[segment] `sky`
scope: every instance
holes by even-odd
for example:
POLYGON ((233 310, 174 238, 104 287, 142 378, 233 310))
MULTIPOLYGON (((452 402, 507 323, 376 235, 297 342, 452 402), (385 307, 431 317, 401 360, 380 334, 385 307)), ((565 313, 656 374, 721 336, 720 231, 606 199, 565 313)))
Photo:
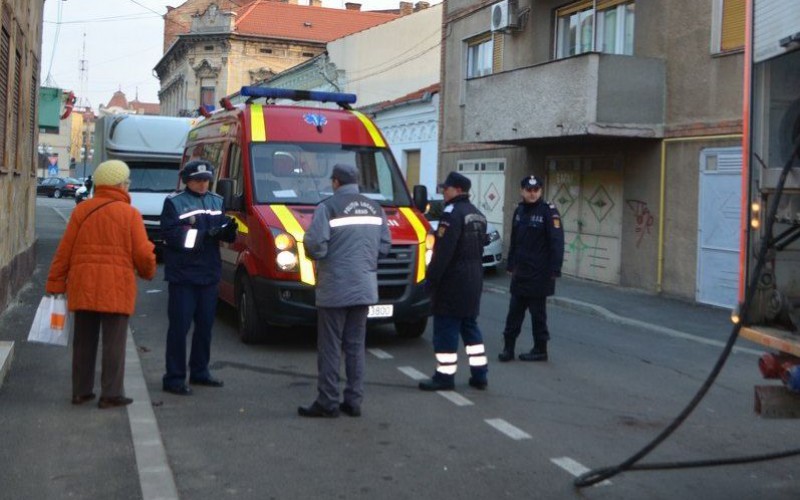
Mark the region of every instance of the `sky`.
MULTIPOLYGON (((159 82, 153 70, 163 54, 163 16, 168 5, 176 7, 182 4, 181 0, 46 0, 44 6, 44 19, 41 67, 41 80, 45 86, 50 85, 75 92, 79 104, 85 104, 84 98, 96 111, 100 104, 107 104, 115 91, 122 90, 130 101, 138 95, 140 101, 158 103, 159 82), (86 92, 81 92, 81 59, 86 61, 86 92)), ((352 0, 362 4, 362 10, 373 10, 397 8, 400 0, 352 0)), ((323 0, 323 7, 343 8, 346 0, 323 0)), ((308 4, 308 0, 298 0, 302 4, 308 4)), ((440 3, 435 0, 430 4, 440 3)))

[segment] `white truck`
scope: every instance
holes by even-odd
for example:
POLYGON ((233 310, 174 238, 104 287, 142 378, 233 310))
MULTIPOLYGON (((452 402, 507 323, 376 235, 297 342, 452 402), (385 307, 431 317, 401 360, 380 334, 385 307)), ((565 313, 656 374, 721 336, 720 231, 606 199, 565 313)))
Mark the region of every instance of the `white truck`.
POLYGON ((131 170, 131 184, 129 190, 132 204, 142 213, 148 236, 155 243, 160 243, 160 215, 165 197, 177 188, 183 150, 187 135, 195 120, 190 118, 140 115, 116 115, 99 118, 95 126, 94 159, 94 167, 109 159, 117 159, 126 162, 131 170))

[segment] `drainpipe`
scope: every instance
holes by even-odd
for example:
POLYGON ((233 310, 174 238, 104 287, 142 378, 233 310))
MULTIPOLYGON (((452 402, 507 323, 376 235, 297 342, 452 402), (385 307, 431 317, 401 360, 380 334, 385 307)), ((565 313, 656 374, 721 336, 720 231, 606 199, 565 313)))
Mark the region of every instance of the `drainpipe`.
POLYGON ((664 245, 664 229, 666 178, 666 149, 667 143, 700 141, 704 140, 708 141, 713 140, 738 139, 742 139, 742 134, 729 134, 725 135, 716 135, 674 138, 663 139, 661 148, 660 169, 660 189, 659 212, 657 276, 656 290, 660 294, 663 290, 664 245))

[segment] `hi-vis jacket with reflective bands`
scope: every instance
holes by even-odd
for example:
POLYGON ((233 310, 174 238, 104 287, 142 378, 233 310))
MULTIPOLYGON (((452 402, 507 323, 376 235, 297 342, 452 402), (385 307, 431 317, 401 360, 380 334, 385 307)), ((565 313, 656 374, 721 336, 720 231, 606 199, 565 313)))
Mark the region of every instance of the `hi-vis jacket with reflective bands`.
POLYGON ((309 256, 317 261, 316 306, 321 307, 342 307, 377 304, 378 300, 377 270, 379 256, 387 256, 392 245, 386 217, 379 203, 360 195, 356 184, 348 184, 339 187, 333 196, 322 202, 315 210, 312 222, 305 234, 304 241, 309 256))
POLYGON ((207 237, 208 231, 212 228, 221 226, 225 221, 222 197, 210 192, 200 195, 187 189, 172 194, 165 199, 160 219, 163 239, 165 243, 164 255, 165 269, 165 280, 171 283, 207 285, 219 283, 221 272, 220 250, 218 242, 207 237), (191 228, 197 230, 193 244, 187 247, 187 237, 191 228))

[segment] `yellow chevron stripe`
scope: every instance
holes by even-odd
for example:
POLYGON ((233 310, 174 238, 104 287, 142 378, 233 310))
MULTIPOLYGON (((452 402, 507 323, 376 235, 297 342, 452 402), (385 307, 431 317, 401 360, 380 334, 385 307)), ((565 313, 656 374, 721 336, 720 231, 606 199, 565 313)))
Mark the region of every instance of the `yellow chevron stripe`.
POLYGON ((427 232, 424 226, 421 222, 418 217, 410 207, 400 207, 399 210, 406 218, 409 221, 417 236, 418 244, 417 274, 416 281, 418 283, 424 280, 426 268, 425 261, 425 254, 426 248, 425 244, 427 232))
POLYGON ((362 113, 358 111, 352 110, 351 112, 360 120, 367 130, 374 142, 375 146, 382 148, 386 148, 386 144, 376 126, 372 121, 372 120, 362 113))
POLYGON ((249 228, 241 218, 234 214, 228 215, 237 222, 238 228, 238 232, 244 234, 249 234, 249 228))
POLYGON ((310 285, 315 285, 315 278, 313 264, 306 256, 303 243, 302 243, 305 232, 289 208, 284 205, 272 205, 271 207, 286 231, 294 237, 297 243, 300 268, 301 281, 310 285))
POLYGON ((263 111, 263 105, 259 104, 253 104, 250 106, 251 118, 251 133, 253 142, 266 142, 266 129, 263 111))

